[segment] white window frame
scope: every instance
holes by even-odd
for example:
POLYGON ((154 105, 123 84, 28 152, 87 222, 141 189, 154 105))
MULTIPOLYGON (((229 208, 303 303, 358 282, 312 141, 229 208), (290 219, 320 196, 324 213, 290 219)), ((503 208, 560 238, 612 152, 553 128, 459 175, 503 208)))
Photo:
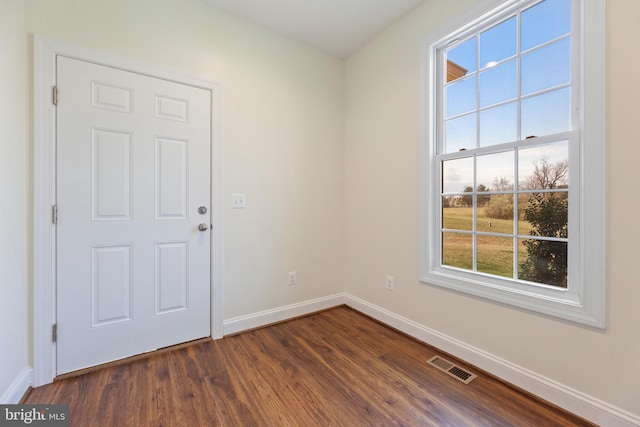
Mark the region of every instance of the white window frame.
POLYGON ((421 101, 419 213, 419 280, 423 283, 442 287, 598 328, 605 329, 606 231, 606 88, 605 20, 606 0, 573 0, 578 6, 573 18, 579 26, 573 37, 577 40, 571 45, 578 49, 578 66, 572 71, 572 91, 578 91, 579 104, 572 113, 579 128, 567 133, 570 138, 579 138, 580 150, 570 149, 571 179, 570 219, 569 270, 570 283, 567 289, 548 286, 528 285, 483 274, 442 267, 440 261, 441 230, 440 225, 440 166, 436 160, 437 130, 437 83, 436 79, 437 51, 444 40, 450 40, 477 27, 508 11, 529 7, 533 2, 526 0, 487 0, 471 11, 455 18, 422 40, 421 49, 421 101))

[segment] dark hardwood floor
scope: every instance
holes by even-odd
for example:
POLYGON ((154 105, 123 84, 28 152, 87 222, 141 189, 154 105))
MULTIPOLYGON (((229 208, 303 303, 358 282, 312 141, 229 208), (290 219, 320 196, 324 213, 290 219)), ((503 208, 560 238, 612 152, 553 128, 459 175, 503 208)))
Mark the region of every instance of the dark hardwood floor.
POLYGON ((516 390, 500 381, 345 307, 341 307, 299 319, 215 341, 210 341, 114 366, 31 390, 22 403, 69 403, 71 426, 306 426, 576 426, 589 426, 587 422, 516 390), (468 385, 424 363, 437 353, 480 376, 468 385))

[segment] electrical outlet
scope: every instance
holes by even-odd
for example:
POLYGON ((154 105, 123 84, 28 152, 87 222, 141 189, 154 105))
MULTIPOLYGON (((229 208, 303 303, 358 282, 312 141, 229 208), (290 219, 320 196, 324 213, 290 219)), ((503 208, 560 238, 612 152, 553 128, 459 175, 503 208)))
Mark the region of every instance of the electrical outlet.
POLYGON ((296 285, 297 281, 297 273, 296 271, 292 271, 288 273, 288 285, 291 286, 296 285))
POLYGON ((386 275, 386 289, 391 291, 394 290, 394 277, 390 275, 386 275))

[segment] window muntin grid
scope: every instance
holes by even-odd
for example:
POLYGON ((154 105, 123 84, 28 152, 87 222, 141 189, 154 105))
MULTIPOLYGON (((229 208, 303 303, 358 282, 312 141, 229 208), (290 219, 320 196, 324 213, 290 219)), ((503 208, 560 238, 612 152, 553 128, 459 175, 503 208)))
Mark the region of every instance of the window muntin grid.
POLYGON ((569 204, 569 151, 578 149, 577 127, 572 109, 577 94, 572 89, 572 0, 531 1, 519 10, 509 12, 441 44, 436 50, 437 74, 436 166, 440 168, 440 200, 438 228, 441 238, 438 253, 441 267, 497 276, 508 280, 529 282, 563 288, 568 288, 569 204), (543 274, 533 276, 525 270, 525 264, 536 264, 536 254, 548 252, 544 248, 552 248, 552 256, 564 261, 564 273, 547 278, 543 274), (560 212, 549 216, 555 227, 534 227, 525 219, 526 211, 534 208, 560 212), (532 183, 531 174, 546 169, 564 170, 559 181, 536 185, 532 183), (489 203, 494 211, 490 218, 485 213, 489 203))

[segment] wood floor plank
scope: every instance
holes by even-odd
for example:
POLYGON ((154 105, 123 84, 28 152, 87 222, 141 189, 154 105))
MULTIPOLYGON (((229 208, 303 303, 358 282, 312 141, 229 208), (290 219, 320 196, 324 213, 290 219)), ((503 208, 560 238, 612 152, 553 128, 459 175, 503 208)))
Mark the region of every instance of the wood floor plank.
MULTIPOLYGON (((306 380, 305 386, 312 389, 317 389, 321 391, 323 396, 332 396, 331 400, 333 412, 343 413, 347 419, 356 419, 364 417, 375 424, 383 425, 390 420, 383 408, 372 404, 376 390, 370 389, 363 393, 361 389, 355 388, 352 379, 354 373, 345 368, 338 355, 321 340, 308 338, 299 338, 287 344, 287 351, 291 356, 294 364, 299 365, 306 380)), ((287 325, 274 332, 274 336, 278 338, 281 345, 290 334, 287 331, 287 327, 296 329, 300 326, 287 325)))
POLYGON ((30 390, 23 403, 69 403, 71 426, 240 426, 343 426, 347 427, 362 426, 591 426, 588 422, 530 396, 483 372, 379 323, 349 308, 342 307, 219 340, 204 342, 70 378, 30 390), (479 375, 477 379, 466 385, 425 363, 435 353, 479 375))

